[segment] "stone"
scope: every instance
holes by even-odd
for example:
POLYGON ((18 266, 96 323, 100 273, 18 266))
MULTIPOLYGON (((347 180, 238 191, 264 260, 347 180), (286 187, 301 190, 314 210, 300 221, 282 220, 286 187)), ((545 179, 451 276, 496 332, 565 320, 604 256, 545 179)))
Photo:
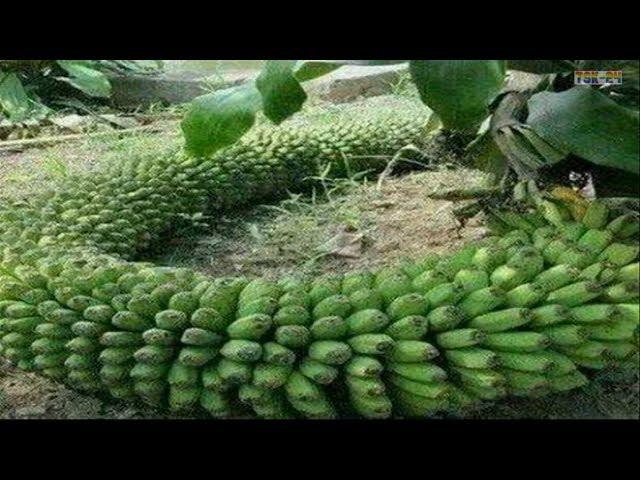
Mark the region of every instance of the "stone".
POLYGON ((305 89, 309 94, 318 96, 320 99, 334 103, 343 103, 353 101, 359 98, 385 95, 391 93, 393 89, 393 84, 398 82, 403 76, 408 74, 408 67, 405 63, 400 65, 366 67, 362 66, 345 66, 323 77, 316 79, 305 84, 305 89))
MULTIPOLYGON (((258 70, 248 70, 244 71, 229 71, 222 75, 202 76, 195 72, 186 71, 181 73, 171 72, 155 76, 139 75, 114 76, 110 78, 113 92, 111 99, 112 104, 119 108, 128 108, 156 104, 175 105, 189 102, 195 98, 206 93, 238 85, 250 80, 258 74, 258 70)), ((359 98, 385 95, 392 92, 394 83, 398 82, 403 76, 408 74, 408 65, 399 65, 366 67, 362 66, 345 66, 327 75, 304 84, 305 90, 311 95, 332 103, 343 103, 353 101, 359 98)))
POLYGON ((166 74, 154 76, 135 75, 117 76, 110 78, 112 86, 112 94, 111 101, 114 106, 120 108, 129 108, 143 106, 149 106, 154 104, 175 105, 189 102, 195 98, 212 91, 228 88, 242 83, 250 79, 250 73, 229 73, 222 78, 216 77, 197 77, 170 75, 166 74))
POLYGON ((340 257, 354 259, 360 258, 362 253, 364 235, 362 233, 352 232, 348 226, 344 225, 340 225, 337 234, 324 245, 320 249, 324 251, 329 255, 336 257, 340 257))
POLYGON ((70 131, 74 133, 83 133, 95 125, 96 121, 95 117, 75 114, 70 114, 63 116, 50 118, 50 122, 61 129, 70 131))

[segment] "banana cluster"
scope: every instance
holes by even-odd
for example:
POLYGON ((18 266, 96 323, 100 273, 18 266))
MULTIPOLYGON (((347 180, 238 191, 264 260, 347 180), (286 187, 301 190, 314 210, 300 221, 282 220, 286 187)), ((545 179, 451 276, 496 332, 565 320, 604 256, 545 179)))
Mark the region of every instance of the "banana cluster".
MULTIPOLYGON (((236 208, 284 195, 289 191, 301 191, 329 165, 331 169, 329 175, 340 176, 347 172, 382 169, 397 150, 423 137, 429 116, 423 111, 407 108, 407 102, 401 102, 390 112, 364 109, 346 106, 328 114, 286 122, 277 128, 264 125, 256 128, 236 144, 209 158, 191 158, 174 148, 159 156, 155 152, 107 165, 101 170, 68 178, 27 202, 6 202, 0 205, 0 244, 22 251, 40 248, 93 246, 103 252, 129 259, 148 248, 153 242, 166 237, 176 225, 202 213, 214 213, 225 209, 236 208)), ((4 256, 13 257, 11 251, 4 256)))
POLYGON ((135 400, 181 412, 205 411, 220 419, 248 411, 261 418, 299 417, 325 419, 347 416, 386 418, 396 415, 422 417, 508 396, 534 397, 578 388, 588 382, 584 371, 637 362, 639 317, 638 292, 638 221, 630 216, 617 216, 595 201, 578 220, 552 205, 528 213, 498 212, 494 223, 501 233, 448 256, 434 256, 374 272, 360 271, 319 277, 309 282, 237 278, 212 279, 188 269, 161 267, 130 260, 168 233, 178 220, 212 209, 223 209, 277 195, 299 185, 323 163, 330 162, 338 174, 351 167, 344 159, 384 156, 421 137, 424 119, 401 113, 378 120, 356 113, 258 130, 249 138, 211 159, 191 159, 178 154, 127 161, 90 176, 75 178, 27 203, 17 202, 0 204, 0 354, 24 370, 33 370, 87 392, 104 392, 123 400, 135 400))

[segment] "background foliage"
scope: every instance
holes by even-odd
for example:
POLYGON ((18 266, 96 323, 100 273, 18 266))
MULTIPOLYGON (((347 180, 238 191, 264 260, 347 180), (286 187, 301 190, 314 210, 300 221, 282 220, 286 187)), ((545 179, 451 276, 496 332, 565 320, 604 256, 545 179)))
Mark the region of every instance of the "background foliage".
MULTIPOLYGON (((502 158, 505 169, 514 171, 521 180, 535 178, 541 170, 552 166, 567 158, 573 158, 606 168, 638 175, 640 170, 638 140, 638 78, 639 62, 635 60, 410 60, 409 65, 411 75, 423 101, 439 117, 444 135, 461 139, 468 144, 471 152, 479 146, 502 158), (623 70, 623 85, 589 86, 574 86, 574 70, 623 70), (517 70, 538 75, 535 87, 511 91, 507 81, 507 70, 517 70)), ((294 61, 268 60, 257 80, 229 91, 216 92, 197 99, 184 119, 183 127, 188 149, 193 155, 207 155, 232 144, 244 135, 253 125, 256 113, 262 110, 267 118, 278 124, 301 109, 306 98, 303 83, 328 73, 346 64, 363 66, 407 63, 403 60, 332 60, 294 61)))
POLYGON ((5 119, 12 123, 18 123, 26 120, 42 118, 50 112, 52 104, 61 99, 72 97, 100 99, 108 98, 111 94, 110 74, 144 74, 155 73, 162 68, 162 62, 153 60, 0 60, 0 120, 5 119))

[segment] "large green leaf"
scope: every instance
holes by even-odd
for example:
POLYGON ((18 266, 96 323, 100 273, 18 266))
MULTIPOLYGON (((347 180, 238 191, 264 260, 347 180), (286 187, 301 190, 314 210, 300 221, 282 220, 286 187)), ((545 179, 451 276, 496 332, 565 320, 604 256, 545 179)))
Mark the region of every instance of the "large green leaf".
POLYGON ((497 60, 416 60, 410 62, 410 71, 422 99, 441 118, 445 129, 469 132, 476 130, 489 113, 487 107, 500 91, 503 85, 505 77, 505 62, 497 60))
POLYGON ((345 65, 364 66, 376 66, 397 64, 407 62, 403 60, 269 60, 265 64, 256 82, 257 86, 263 97, 263 107, 265 115, 275 123, 280 123, 301 109, 307 97, 300 83, 312 80, 325 75, 345 65))
POLYGON ((307 97, 300 83, 319 77, 345 65, 386 65, 406 62, 399 60, 308 60, 275 61, 267 61, 256 82, 199 97, 192 101, 190 109, 183 120, 182 125, 188 151, 195 155, 208 155, 223 147, 230 146, 242 137, 254 124, 256 113, 262 108, 266 116, 275 123, 280 123, 301 109, 307 97))
POLYGON ((539 136, 560 150, 568 151, 579 157, 599 165, 620 169, 640 175, 639 124, 638 112, 621 106, 601 93, 589 87, 577 86, 566 91, 558 93, 542 92, 532 96, 528 103, 529 115, 527 122, 539 136))
POLYGON ((109 81, 105 74, 92 67, 89 62, 80 60, 73 61, 65 60, 58 60, 57 64, 69 74, 68 78, 61 77, 60 80, 67 82, 87 95, 94 97, 108 98, 111 94, 111 86, 109 81))
POLYGON ((27 117, 31 107, 29 99, 23 86, 18 77, 13 73, 0 73, 0 110, 6 114, 10 120, 17 121, 27 117))
POLYGON ((600 88, 602 92, 608 94, 610 98, 620 105, 637 110, 640 105, 640 61, 636 60, 584 60, 579 62, 580 70, 617 70, 622 71, 622 84, 616 85, 607 85, 600 88))
POLYGON ((262 96, 263 110, 266 116, 274 123, 278 124, 300 110, 307 98, 307 95, 294 75, 294 69, 296 65, 296 61, 282 60, 269 60, 265 64, 260 74, 256 80, 256 87, 262 96))
POLYGON ((261 94, 252 82, 244 85, 219 91, 196 98, 184 118, 181 125, 185 137, 187 150, 191 153, 198 156, 211 154, 220 149, 231 145, 241 138, 254 124, 256 114, 261 107, 261 94))
POLYGON ((527 102, 531 95, 528 91, 510 91, 503 95, 493 108, 490 124, 491 135, 496 144, 507 160, 510 167, 517 175, 520 180, 529 180, 537 177, 540 168, 554 164, 565 158, 569 152, 559 150, 538 136, 528 125, 524 125, 522 121, 526 113, 527 102))

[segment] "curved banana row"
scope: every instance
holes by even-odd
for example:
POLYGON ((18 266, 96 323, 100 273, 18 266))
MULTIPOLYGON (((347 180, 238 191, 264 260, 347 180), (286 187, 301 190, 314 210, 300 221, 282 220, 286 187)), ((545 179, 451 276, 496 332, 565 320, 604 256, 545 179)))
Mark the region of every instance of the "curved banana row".
POLYGON ((593 203, 578 223, 548 204, 544 214, 499 212, 499 223, 510 232, 473 244, 450 256, 429 258, 380 271, 323 276, 309 282, 235 278, 211 279, 189 270, 127 261, 165 234, 178 220, 210 209, 254 202, 297 186, 323 162, 332 162, 338 172, 350 155, 384 156, 421 137, 425 120, 409 109, 403 108, 379 120, 356 110, 307 124, 292 123, 276 129, 259 129, 251 137, 211 159, 195 160, 179 156, 123 162, 95 175, 75 179, 27 203, 0 204, 0 354, 25 370, 34 370, 87 392, 104 391, 119 399, 135 399, 180 411, 205 410, 215 417, 233 416, 244 408, 263 418, 330 418, 347 415, 386 419, 394 414, 419 417, 509 395, 536 396, 578 388, 588 382, 581 370, 638 361, 638 221, 626 216, 614 218, 602 204, 593 203))

